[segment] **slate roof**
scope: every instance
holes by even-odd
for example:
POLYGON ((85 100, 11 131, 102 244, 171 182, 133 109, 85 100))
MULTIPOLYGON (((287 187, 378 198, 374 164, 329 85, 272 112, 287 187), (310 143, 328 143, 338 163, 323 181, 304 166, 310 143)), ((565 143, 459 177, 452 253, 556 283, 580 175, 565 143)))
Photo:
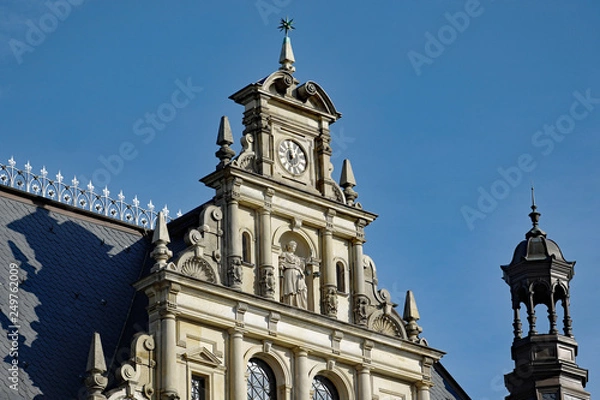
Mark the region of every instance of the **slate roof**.
POLYGON ((85 371, 87 356, 93 332, 100 332, 108 365, 121 361, 115 358, 126 357, 129 342, 124 352, 118 346, 133 302, 135 290, 130 286, 139 278, 150 248, 150 239, 142 229, 5 187, 0 187, 0 296, 0 370, 0 399, 77 399, 83 385, 81 379, 85 371), (7 334, 13 330, 9 305, 11 263, 18 265, 17 274, 20 283, 18 293, 18 322, 19 326, 18 359, 20 367, 18 392, 10 388, 7 378, 8 368, 13 359, 7 334))
POLYGON ((431 400, 472 400, 443 366, 440 362, 434 364, 432 371, 432 380, 434 385, 430 390, 430 396, 431 400))

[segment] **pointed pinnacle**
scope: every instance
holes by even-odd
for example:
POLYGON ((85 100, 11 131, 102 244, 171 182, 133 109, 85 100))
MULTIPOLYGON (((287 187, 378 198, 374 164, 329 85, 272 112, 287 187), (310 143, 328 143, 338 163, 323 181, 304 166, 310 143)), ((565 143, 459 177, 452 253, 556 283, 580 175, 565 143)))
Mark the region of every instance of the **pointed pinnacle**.
POLYGON ((166 223, 165 217, 163 211, 159 212, 157 217, 156 224, 152 240, 152 244, 156 244, 161 241, 163 244, 170 244, 170 239, 166 223))
POLYGON ((420 319, 420 317, 414 296, 413 292, 408 289, 405 301, 404 312, 403 319, 407 321, 413 320, 416 321, 420 319))
POLYGON ((291 43, 291 39, 286 35, 283 40, 282 48, 281 50, 279 62, 281 65, 280 70, 283 70, 292 73, 295 71, 295 67, 293 67, 295 60, 293 52, 291 43))
POLYGON ((91 372, 106 373, 106 365, 104 356, 102 346, 100 335, 98 332, 95 332, 92 340, 89 352, 88 357, 86 372, 90 373, 91 372))
POLYGON ((340 186, 344 188, 348 186, 352 187, 356 186, 356 182, 351 165, 350 161, 346 158, 343 162, 343 163, 340 181, 340 186))
POLYGON ((216 143, 221 146, 225 145, 229 145, 233 144, 233 136, 228 118, 227 116, 222 116, 220 122, 217 141, 216 143))

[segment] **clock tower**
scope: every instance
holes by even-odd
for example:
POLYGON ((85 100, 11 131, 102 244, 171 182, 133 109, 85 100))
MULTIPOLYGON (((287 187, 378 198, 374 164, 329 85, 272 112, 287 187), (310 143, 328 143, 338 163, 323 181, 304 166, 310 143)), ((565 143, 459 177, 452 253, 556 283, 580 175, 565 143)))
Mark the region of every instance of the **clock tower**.
MULTIPOLYGON (((241 89, 229 98, 244 106, 242 148, 238 156, 230 147, 234 141, 227 117, 222 117, 217 143, 221 147, 216 154, 220 161, 215 172, 201 180, 217 191, 216 201, 224 211, 224 226, 229 227, 224 234, 224 257, 228 272, 223 278, 230 286, 242 290, 257 290, 263 297, 283 300, 282 270, 278 270, 279 258, 290 239, 296 243, 299 255, 306 260, 307 306, 309 310, 350 321, 366 326, 370 308, 379 306, 370 301, 366 293, 363 256, 364 228, 376 218, 375 214, 365 211, 355 200, 358 195, 352 188, 356 185, 350 161, 344 160, 339 184, 332 176, 330 126, 341 117, 327 93, 314 81, 300 82, 294 75, 294 55, 287 31, 294 28, 287 26, 279 60, 280 68, 266 77, 241 89), (355 277, 354 288, 350 288, 349 276, 355 277)), ((383 303, 391 304, 389 297, 383 303)))
POLYGON ((349 160, 343 160, 339 182, 332 177, 330 125, 342 117, 325 91, 315 81, 300 82, 294 75, 294 57, 289 36, 291 21, 281 22, 286 31, 277 71, 231 95, 231 99, 244 106, 241 152, 233 151, 234 136, 227 117, 221 117, 217 138, 216 169, 200 180, 215 191, 212 199, 168 225, 160 217, 153 239, 155 263, 150 273, 135 285, 149 297, 150 333, 156 333, 161 349, 157 358, 157 376, 161 376, 161 399, 180 399, 184 393, 207 392, 210 399, 245 400, 249 398, 290 400, 327 399, 383 399, 429 400, 436 373, 435 364, 443 355, 420 337, 419 315, 413 294, 408 291, 402 316, 396 309, 389 292, 379 288, 374 260, 364 253, 365 228, 378 217, 357 203, 356 180, 349 160))

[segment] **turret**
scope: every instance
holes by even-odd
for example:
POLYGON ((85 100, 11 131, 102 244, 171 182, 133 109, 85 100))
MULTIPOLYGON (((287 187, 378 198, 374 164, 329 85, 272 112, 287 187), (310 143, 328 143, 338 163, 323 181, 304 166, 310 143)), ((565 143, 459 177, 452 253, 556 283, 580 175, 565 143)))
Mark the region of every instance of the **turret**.
POLYGON ((526 400, 533 399, 556 400, 589 399, 590 395, 584 390, 588 377, 588 372, 575 364, 578 346, 573 336, 569 305, 570 292, 569 284, 574 275, 574 263, 565 259, 557 243, 547 237, 546 233, 539 227, 540 214, 537 210, 532 188, 532 203, 530 216, 533 226, 525 235, 525 239, 517 245, 511 263, 502 267, 504 280, 510 286, 514 319, 513 324, 514 339, 511 350, 512 358, 515 362, 515 369, 505 376, 505 384, 510 393, 506 400, 526 400), (548 317, 549 332, 539 332, 536 324, 537 318, 548 317), (526 336, 523 333, 520 311, 523 305, 526 311, 528 327, 526 336), (548 314, 543 316, 536 315, 536 308, 539 304, 545 306, 548 314), (558 328, 558 315, 561 311, 563 315, 561 333, 558 328))

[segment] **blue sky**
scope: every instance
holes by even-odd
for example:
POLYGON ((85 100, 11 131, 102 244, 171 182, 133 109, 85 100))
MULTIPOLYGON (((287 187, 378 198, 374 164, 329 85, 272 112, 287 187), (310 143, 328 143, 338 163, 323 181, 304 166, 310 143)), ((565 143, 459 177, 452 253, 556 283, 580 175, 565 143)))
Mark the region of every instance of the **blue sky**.
POLYGON ((512 319, 508 286, 502 281, 499 265, 509 263, 514 249, 529 228, 530 182, 534 181, 542 228, 560 245, 567 260, 578 260, 570 294, 575 335, 580 345, 579 365, 590 370, 589 390, 595 395, 600 387, 600 322, 596 308, 600 305, 600 257, 593 234, 600 221, 597 205, 600 197, 600 169, 597 153, 600 148, 600 5, 593 1, 382 1, 378 2, 271 0, 200 2, 190 0, 131 2, 72 1, 71 9, 55 9, 61 18, 53 18, 42 1, 4 0, 0 5, 0 159, 4 164, 12 155, 21 168, 28 160, 36 171, 45 166, 50 173, 98 179, 97 187, 107 183, 112 195, 123 189, 125 196, 186 212, 213 195, 197 180, 215 169, 216 133, 221 115, 229 115, 237 143, 241 132, 242 109, 227 96, 277 69, 282 35, 276 29, 280 17, 291 16, 297 24, 292 36, 298 80, 316 80, 328 93, 343 116, 332 128, 336 177, 345 158, 352 160, 360 203, 380 216, 367 230, 365 253, 374 257, 380 277, 399 304, 408 288, 415 292, 425 336, 432 346, 449 352, 442 362, 475 400, 504 397, 502 375, 511 369, 512 319), (167 122, 148 123, 147 115, 172 102, 172 94, 183 85, 189 89, 167 122), (113 160, 119 155, 109 172, 101 160, 113 160))

